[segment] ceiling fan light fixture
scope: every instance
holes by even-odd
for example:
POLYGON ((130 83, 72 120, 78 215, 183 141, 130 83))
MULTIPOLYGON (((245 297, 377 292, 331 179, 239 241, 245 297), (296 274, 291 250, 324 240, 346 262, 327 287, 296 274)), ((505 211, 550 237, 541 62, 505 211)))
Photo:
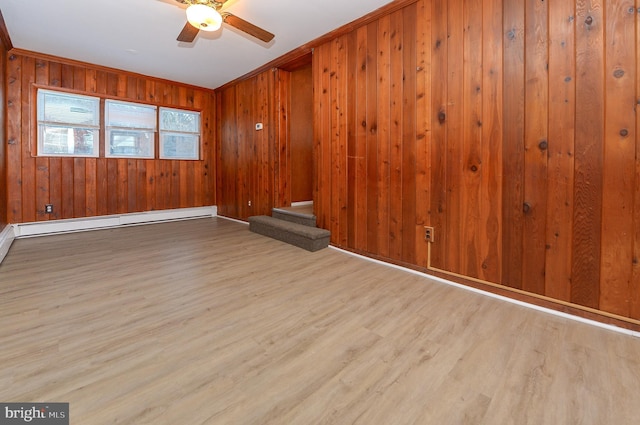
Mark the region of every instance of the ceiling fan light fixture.
POLYGON ((191 4, 186 11, 187 19, 190 24, 199 29, 205 31, 215 31, 220 28, 223 20, 221 15, 213 8, 203 4, 191 4))

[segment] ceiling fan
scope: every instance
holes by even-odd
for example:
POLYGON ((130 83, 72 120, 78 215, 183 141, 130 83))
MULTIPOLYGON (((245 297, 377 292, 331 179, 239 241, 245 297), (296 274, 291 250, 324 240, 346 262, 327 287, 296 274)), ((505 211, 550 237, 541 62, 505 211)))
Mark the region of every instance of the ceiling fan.
POLYGON ((219 12, 228 0, 174 0, 180 3, 188 5, 186 10, 187 22, 177 38, 178 41, 185 42, 192 42, 200 30, 207 31, 214 31, 218 30, 223 22, 240 30, 256 38, 265 42, 269 42, 274 38, 273 34, 249 22, 227 12, 219 12))

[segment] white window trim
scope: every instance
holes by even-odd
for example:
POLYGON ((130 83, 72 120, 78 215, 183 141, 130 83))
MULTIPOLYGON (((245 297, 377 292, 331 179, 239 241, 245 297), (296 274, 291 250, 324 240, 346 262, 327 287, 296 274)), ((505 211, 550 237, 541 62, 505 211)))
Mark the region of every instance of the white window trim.
POLYGON ((158 124, 158 107, 154 105, 124 101, 112 99, 106 99, 104 109, 104 126, 105 130, 104 151, 105 158, 143 159, 155 159, 155 137, 157 133, 158 124), (154 110, 155 119, 154 128, 111 126, 109 125, 109 104, 120 104, 148 108, 154 110), (115 131, 143 133, 153 133, 153 139, 150 144, 149 155, 113 154, 111 152, 111 134, 115 131))
POLYGON ((201 159, 202 153, 202 112, 171 107, 160 107, 158 111, 159 131, 159 159, 172 160, 184 160, 197 161, 201 159), (194 136, 197 138, 196 155, 195 157, 186 157, 168 156, 164 155, 164 140, 163 136, 167 134, 186 135, 194 136), (198 116, 198 128, 197 132, 189 132, 173 130, 163 130, 160 122, 161 120, 161 115, 163 110, 194 114, 198 116))
POLYGON ((60 91, 41 88, 38 88, 36 92, 36 149, 35 156, 42 157, 49 157, 72 158, 78 157, 91 158, 98 158, 100 153, 100 99, 100 97, 72 93, 64 91, 60 91), (40 120, 40 105, 39 103, 40 93, 44 94, 48 93, 86 99, 97 102, 97 125, 78 125, 74 123, 69 123, 40 120), (85 129, 94 131, 93 149, 91 154, 83 154, 75 153, 71 154, 57 153, 43 153, 44 149, 41 131, 41 126, 85 129))

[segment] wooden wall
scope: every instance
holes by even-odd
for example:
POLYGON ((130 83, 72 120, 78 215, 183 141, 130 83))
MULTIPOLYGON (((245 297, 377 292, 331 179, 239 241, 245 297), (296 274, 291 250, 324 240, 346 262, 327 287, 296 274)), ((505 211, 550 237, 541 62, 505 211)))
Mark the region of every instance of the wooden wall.
MULTIPOLYGON (((7 185, 6 166, 7 168, 6 155, 7 143, 5 126, 6 120, 6 101, 6 85, 3 83, 0 87, 0 232, 8 225, 7 212, 7 185)), ((0 75, 5 75, 6 65, 6 55, 7 49, 0 36, 0 75)), ((0 21, 2 21, 1 13, 0 15, 0 21)))
POLYGON ((290 87, 291 107, 289 112, 290 150, 290 168, 291 202, 309 201, 313 199, 313 185, 312 181, 313 173, 313 92, 313 83, 311 63, 290 72, 290 87))
POLYGON ((317 164, 314 199, 320 226, 331 230, 334 245, 391 261, 498 284, 624 318, 640 319, 640 115, 637 111, 640 98, 640 2, 631 0, 547 1, 462 0, 418 1, 316 47, 313 58, 315 151, 317 164), (424 240, 424 226, 434 227, 435 242, 429 245, 424 240))
POLYGON ((285 103, 288 95, 281 96, 279 90, 279 79, 288 78, 288 73, 268 70, 255 77, 245 80, 217 92, 217 105, 219 129, 218 162, 219 171, 217 176, 218 200, 218 214, 244 220, 253 215, 270 215, 271 209, 287 191, 279 185, 281 179, 275 167, 282 155, 283 167, 287 167, 286 159, 287 144, 286 131, 282 130, 282 141, 279 136, 281 132, 280 122, 276 117, 287 110, 287 106, 279 107, 281 97, 285 103), (262 123, 263 130, 255 130, 256 123, 262 123))
POLYGON ((177 208, 215 205, 215 108, 213 92, 147 77, 40 56, 26 52, 9 52, 7 63, 7 136, 8 222, 17 223, 177 208), (34 157, 33 152, 36 144, 35 99, 34 85, 41 87, 68 89, 78 93, 165 106, 201 110, 203 134, 202 141, 202 161, 184 161, 133 159, 106 159, 102 146, 100 158, 72 158, 34 157), (54 214, 44 214, 44 205, 53 204, 54 214))
POLYGON ((245 220, 252 215, 270 215, 272 207, 289 206, 291 202, 312 200, 313 191, 313 108, 311 67, 303 65, 294 69, 271 69, 217 90, 218 132, 220 136, 218 147, 217 205, 219 215, 245 220), (255 130, 256 123, 263 123, 263 130, 255 130))

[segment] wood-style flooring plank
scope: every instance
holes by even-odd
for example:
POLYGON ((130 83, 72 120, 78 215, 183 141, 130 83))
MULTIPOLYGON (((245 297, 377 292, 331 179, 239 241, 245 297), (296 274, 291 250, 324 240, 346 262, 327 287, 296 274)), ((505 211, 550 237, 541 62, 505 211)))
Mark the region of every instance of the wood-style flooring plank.
POLYGON ((313 253, 249 232, 246 225, 221 218, 212 218, 16 240, 0 269, 0 401, 70 402, 71 423, 87 425, 110 423, 135 424, 455 424, 638 423, 640 419, 640 338, 549 315, 329 249, 313 253))

